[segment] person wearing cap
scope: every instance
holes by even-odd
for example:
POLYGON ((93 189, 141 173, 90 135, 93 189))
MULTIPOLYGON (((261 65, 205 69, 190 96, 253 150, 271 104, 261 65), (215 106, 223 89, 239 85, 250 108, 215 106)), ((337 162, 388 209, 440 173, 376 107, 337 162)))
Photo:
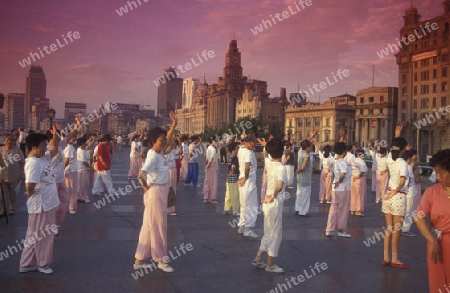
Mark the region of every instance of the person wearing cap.
POLYGON ((238 182, 240 203, 240 219, 238 225, 238 233, 247 237, 256 238, 260 237, 251 229, 255 227, 258 211, 258 200, 256 182, 256 175, 257 163, 255 155, 253 151, 256 145, 256 138, 252 135, 248 135, 243 139, 244 143, 244 147, 241 147, 238 152, 239 176, 238 182))
POLYGON ((364 206, 365 202, 367 181, 366 180, 366 174, 368 169, 364 160, 364 152, 361 148, 356 151, 356 157, 354 163, 352 167, 351 188, 351 200, 350 209, 351 213, 357 216, 365 217, 364 210, 364 206))
POLYGON ((110 174, 111 165, 110 161, 111 157, 110 150, 112 138, 109 134, 105 134, 100 138, 99 142, 97 154, 97 170, 98 170, 96 179, 93 188, 92 192, 94 196, 100 194, 101 187, 104 182, 108 193, 110 195, 114 193, 113 185, 112 180, 110 174))

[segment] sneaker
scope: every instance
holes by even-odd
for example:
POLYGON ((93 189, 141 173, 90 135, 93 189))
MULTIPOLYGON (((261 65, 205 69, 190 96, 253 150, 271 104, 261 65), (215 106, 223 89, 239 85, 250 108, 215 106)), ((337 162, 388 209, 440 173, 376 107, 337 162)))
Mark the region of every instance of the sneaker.
POLYGON ((240 213, 234 213, 231 215, 238 217, 240 216, 240 213))
POLYGON ((188 183, 187 185, 185 182, 184 186, 187 187, 193 186, 192 183, 188 183))
POLYGON ((202 186, 199 184, 194 187, 198 187, 198 188, 202 186))
POLYGON ((284 273, 284 270, 276 265, 275 265, 271 267, 266 267, 265 270, 266 272, 279 273, 284 273))
POLYGON ((218 200, 211 200, 210 203, 215 204, 219 203, 216 201, 218 200))
POLYGON ((254 230, 249 229, 245 231, 244 231, 243 235, 246 237, 250 237, 255 239, 260 237, 253 231, 254 230))
POLYGON ((360 212, 356 212, 355 215, 361 217, 366 217, 366 215, 365 214, 360 212))
POLYGON ((175 216, 179 215, 175 212, 173 212, 168 214, 171 216, 175 216))
POLYGON ((35 266, 27 267, 19 267, 19 271, 20 273, 24 273, 36 271, 38 270, 38 268, 35 264, 35 266))
POLYGON ((244 228, 243 227, 239 227, 238 230, 238 234, 242 235, 244 232, 244 228))
POLYGON ((327 237, 334 236, 335 234, 335 232, 331 231, 326 231, 325 234, 327 237))
POLYGON ((229 215, 232 213, 229 211, 223 211, 222 214, 225 215, 229 215))
POLYGON ((401 235, 404 236, 412 237, 416 236, 416 234, 410 231, 406 231, 408 232, 402 232, 401 235))
POLYGON ((300 217, 308 217, 306 218, 312 217, 308 214, 303 215, 299 214, 300 217))
POLYGON ((338 237, 352 238, 351 237, 351 235, 349 233, 345 232, 339 232, 337 233, 338 237))
POLYGON ((84 203, 88 203, 92 202, 88 199, 84 200, 84 203))
POLYGON ((154 269, 155 267, 155 263, 147 264, 149 263, 146 263, 142 264, 133 264, 134 271, 135 270, 139 270, 147 268, 150 269, 154 269))
POLYGON ((205 199, 204 198, 203 203, 209 203, 210 201, 205 199))
POLYGON ((321 199, 320 204, 323 204, 325 202, 322 200, 321 199))
POLYGON ((326 201, 327 204, 331 204, 331 201, 326 201))
POLYGON ((165 272, 174 272, 174 269, 166 263, 164 263, 158 262, 158 268, 165 272))
POLYGON ((43 268, 39 267, 38 270, 38 271, 44 274, 50 275, 48 274, 53 274, 53 270, 49 267, 47 266, 45 267, 41 267, 43 268))
POLYGON ((76 214, 76 211, 74 211, 70 210, 69 213, 72 214, 76 214))
POLYGON ((377 204, 381 202, 377 200, 375 203, 377 204))
POLYGON ((266 265, 264 263, 260 262, 258 262, 260 263, 256 262, 256 260, 253 260, 251 263, 252 265, 258 268, 265 269, 266 267, 266 265))

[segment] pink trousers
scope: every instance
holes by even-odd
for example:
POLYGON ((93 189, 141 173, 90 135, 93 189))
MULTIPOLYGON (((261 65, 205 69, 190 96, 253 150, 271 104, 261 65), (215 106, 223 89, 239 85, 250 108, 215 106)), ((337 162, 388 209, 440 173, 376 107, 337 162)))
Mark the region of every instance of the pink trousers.
POLYGON ((381 174, 381 170, 377 170, 376 173, 376 179, 377 183, 376 190, 376 201, 379 201, 383 199, 387 191, 388 185, 389 172, 385 172, 382 176, 381 174))
POLYGON ((57 183, 57 190, 60 203, 56 210, 56 225, 61 225, 69 209, 70 197, 64 182, 59 182, 61 183, 57 183))
POLYGON ((217 163, 213 162, 210 166, 210 167, 206 169, 205 175, 203 192, 204 196, 204 200, 217 200, 218 178, 218 176, 217 163))
POLYGON ((324 200, 329 201, 331 200, 332 180, 332 173, 330 169, 328 168, 323 168, 321 172, 320 185, 319 200, 322 201, 324 200))
POLYGON ((366 195, 366 190, 367 184, 366 177, 364 176, 360 178, 353 181, 356 177, 352 176, 351 181, 352 179, 351 188, 351 198, 350 211, 355 212, 364 212, 365 199, 366 195))
POLYGON ((77 198, 80 200, 89 200, 88 192, 89 186, 89 180, 90 170, 79 170, 78 173, 78 185, 77 194, 78 194, 77 198))
POLYGON ((184 179, 182 180, 186 179, 188 171, 188 163, 187 154, 184 154, 183 159, 181 161, 180 178, 184 179))
POLYGON ((76 211, 77 209, 77 202, 78 198, 77 194, 78 178, 78 172, 71 172, 73 173, 69 173, 65 174, 65 182, 68 194, 70 199, 69 208, 70 211, 76 211))
MULTIPOLYGON (((176 168, 169 168, 169 179, 170 177, 169 183, 168 183, 170 187, 172 187, 176 195, 177 193, 177 189, 176 172, 176 168)), ((171 206, 173 207, 169 207, 167 212, 170 213, 174 213, 175 211, 175 206, 171 206)))
POLYGON ((155 184, 150 186, 144 195, 144 207, 143 222, 139 237, 135 258, 139 260, 144 260, 150 257, 156 262, 161 261, 167 254, 167 207, 168 185, 164 184, 158 185, 155 184))
POLYGON ((341 231, 346 231, 347 228, 348 214, 350 199, 350 193, 349 189, 344 191, 332 191, 332 201, 331 206, 329 212, 326 230, 328 232, 333 232, 337 229, 341 231))
POLYGON ((20 261, 20 267, 28 267, 36 265, 40 267, 44 267, 50 265, 52 262, 53 252, 54 236, 53 232, 48 228, 55 224, 56 208, 46 212, 43 211, 38 214, 28 214, 28 226, 24 243, 24 247, 22 253, 20 261))
POLYGON ((130 166, 128 174, 128 177, 137 177, 140 169, 141 169, 142 165, 142 161, 140 157, 138 156, 134 156, 134 155, 130 157, 130 166))

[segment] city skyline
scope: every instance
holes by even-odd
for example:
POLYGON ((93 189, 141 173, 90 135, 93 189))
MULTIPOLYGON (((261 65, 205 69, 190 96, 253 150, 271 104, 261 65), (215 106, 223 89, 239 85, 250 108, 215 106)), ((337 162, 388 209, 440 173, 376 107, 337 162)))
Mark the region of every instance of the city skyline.
MULTIPOLYGON (((214 83, 222 73, 228 44, 233 35, 237 39, 242 56, 243 74, 253 79, 266 80, 271 98, 277 96, 281 87, 285 87, 288 93, 300 90, 304 91, 334 75, 339 70, 348 70, 351 76, 311 96, 311 101, 323 101, 329 97, 347 93, 355 95, 357 91, 372 85, 372 65, 375 64, 375 86, 398 86, 398 66, 392 53, 382 58, 376 53, 395 43, 403 23, 403 15, 412 2, 406 0, 393 3, 387 0, 373 1, 369 3, 353 0, 341 2, 311 0, 312 5, 301 8, 300 1, 266 1, 250 3, 234 1, 194 1, 195 5, 181 1, 151 2, 140 0, 141 4, 121 16, 117 12, 127 1, 99 1, 95 3, 62 3, 45 0, 38 3, 19 1, 3 4, 1 24, 8 29, 3 32, 0 59, 3 65, 0 69, 0 92, 5 94, 25 92, 25 79, 29 66, 23 68, 18 62, 55 43, 59 46, 45 54, 32 65, 41 65, 44 69, 47 81, 47 96, 50 100, 50 106, 56 109, 58 118, 63 116, 64 102, 87 102, 88 111, 97 108, 100 103, 109 101, 126 102, 150 105, 155 110, 158 90, 153 82, 163 74, 164 68, 187 64, 205 51, 215 51, 215 57, 181 74, 181 78, 193 77, 203 81, 203 73, 208 83, 214 83), (255 35, 255 27, 265 23, 273 24, 255 35), (279 21, 282 11, 290 11, 289 17, 279 21), (68 37, 70 31, 73 36, 78 31, 79 36, 73 43, 68 37)), ((440 0, 428 0, 413 4, 425 20, 443 14, 443 6, 440 0)))

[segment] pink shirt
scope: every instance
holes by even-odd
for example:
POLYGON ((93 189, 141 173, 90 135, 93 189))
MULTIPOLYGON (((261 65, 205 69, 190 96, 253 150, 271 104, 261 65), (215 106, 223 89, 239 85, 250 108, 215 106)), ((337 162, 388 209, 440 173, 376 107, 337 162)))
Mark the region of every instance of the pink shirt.
POLYGON ((443 232, 443 234, 450 233, 450 199, 445 194, 443 188, 441 184, 435 184, 425 190, 419 205, 416 211, 417 213, 422 212, 425 216, 430 218, 430 222, 433 227, 443 232))

